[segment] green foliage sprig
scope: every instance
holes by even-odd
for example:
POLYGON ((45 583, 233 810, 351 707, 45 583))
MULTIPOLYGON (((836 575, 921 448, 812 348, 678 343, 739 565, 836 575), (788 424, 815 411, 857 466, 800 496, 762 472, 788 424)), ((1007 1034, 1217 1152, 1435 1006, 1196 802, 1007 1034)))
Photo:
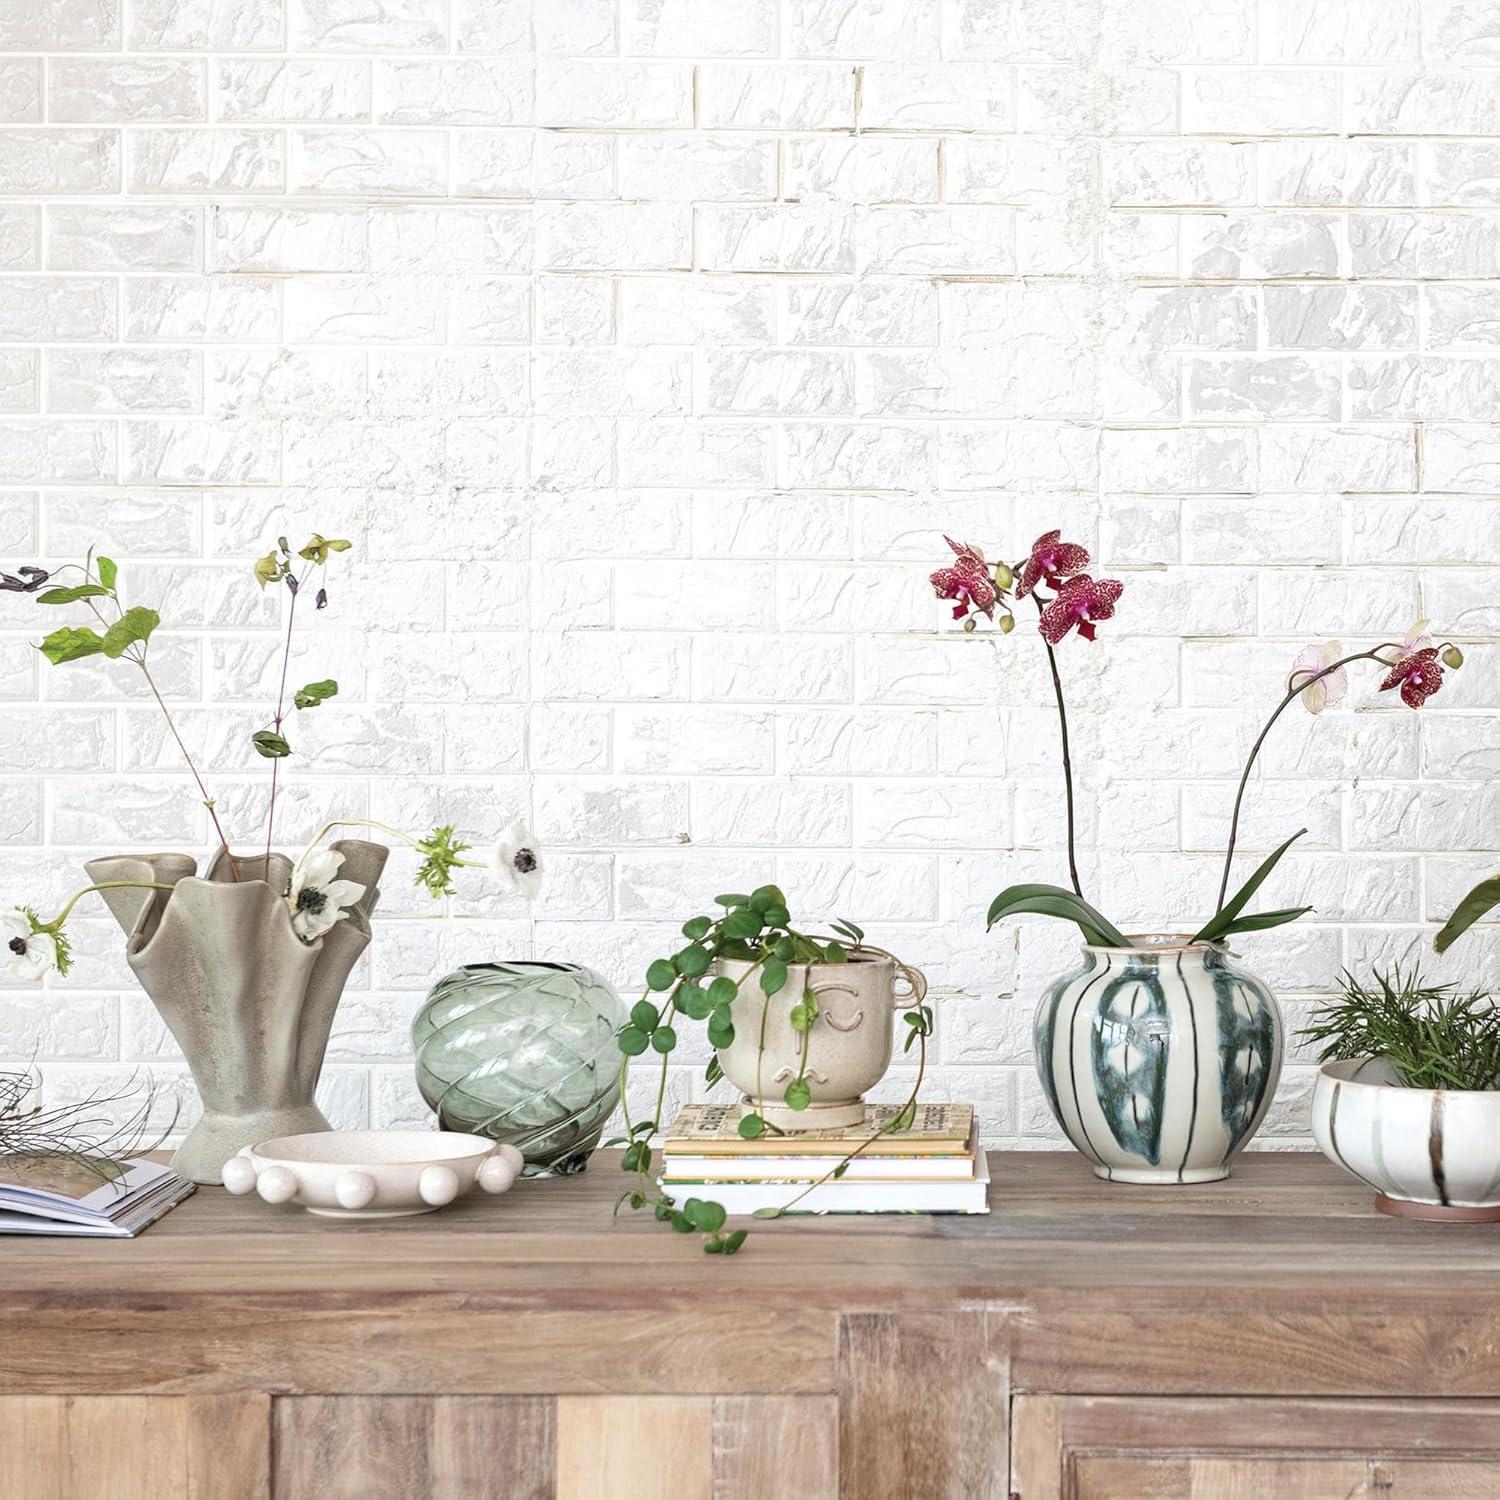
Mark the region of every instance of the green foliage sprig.
MULTIPOLYGON (((715 896, 718 916, 696 915, 682 925, 686 946, 647 965, 645 992, 616 1036, 621 1056, 620 1090, 627 1134, 604 1144, 623 1147, 622 1168, 638 1180, 616 1198, 615 1212, 628 1203, 633 1210, 647 1209, 677 1232, 703 1234, 706 1254, 735 1254, 748 1236, 743 1228, 725 1233, 726 1212, 720 1203, 692 1197, 679 1204, 652 1183, 653 1137, 661 1132, 670 1056, 679 1047, 678 1020, 704 1024, 710 1045, 723 1050, 736 1040, 733 1001, 754 978, 764 998, 760 1021, 758 1058, 763 1055, 772 999, 787 992, 791 965, 844 964, 860 956, 864 931, 846 920, 831 924, 835 936, 810 935, 793 926, 785 894, 772 884, 745 894, 715 896), (631 1060, 650 1051, 660 1056, 658 1087, 652 1117, 632 1121, 627 1090, 631 1060), (751 965, 740 981, 712 972, 723 959, 751 965)), ((934 1026, 931 1007, 917 1002, 902 1016, 907 1028, 904 1051, 920 1047, 918 1070, 910 1098, 890 1122, 781 1208, 758 1211, 756 1218, 778 1218, 823 1182, 843 1176, 850 1162, 885 1134, 911 1128, 926 1064, 926 1044, 934 1026)), ((791 1028, 806 1038, 820 1014, 818 998, 809 985, 799 995, 786 997, 791 1028)), ((812 1097, 806 1074, 809 1047, 803 1044, 798 1074, 787 1083, 781 1101, 794 1112, 808 1108, 812 1097)), ((764 1094, 758 1086, 756 1108, 742 1117, 738 1132, 746 1141, 784 1133, 764 1119, 764 1094)), ((723 1075, 715 1056, 705 1071, 709 1085, 722 1081, 723 1075)))
POLYGON ((1450 985, 1425 985, 1417 968, 1406 973, 1398 964, 1390 974, 1375 971, 1370 985, 1345 970, 1339 999, 1320 1009, 1300 1035, 1310 1043, 1321 1043, 1319 1062, 1383 1057, 1390 1063, 1403 1085, 1421 1089, 1484 1090, 1500 1088, 1500 1009, 1483 990, 1457 996, 1450 985))

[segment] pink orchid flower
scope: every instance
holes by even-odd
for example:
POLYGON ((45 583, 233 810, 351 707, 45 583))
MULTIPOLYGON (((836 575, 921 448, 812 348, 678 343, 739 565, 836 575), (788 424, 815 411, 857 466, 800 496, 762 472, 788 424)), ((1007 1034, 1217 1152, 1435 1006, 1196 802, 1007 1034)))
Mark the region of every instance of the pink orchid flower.
POLYGON ((1427 631, 1427 619, 1418 619, 1409 630, 1401 648, 1401 653, 1381 683, 1379 690, 1386 691, 1399 687, 1402 700, 1411 708, 1417 709, 1443 685, 1444 673, 1438 651, 1427 631))
POLYGON ((1094 580, 1087 574, 1081 574, 1061 584, 1056 596, 1041 613, 1040 631, 1050 645, 1057 646, 1074 627, 1082 638, 1092 641, 1096 637, 1095 623, 1112 618, 1115 604, 1123 592, 1123 582, 1111 579, 1094 580))
MULTIPOLYGON (((1328 707, 1336 706, 1346 697, 1348 683, 1345 668, 1341 667, 1309 682, 1302 688, 1301 699, 1308 712, 1316 716, 1328 707)), ((1343 651, 1339 642, 1331 642, 1321 646, 1309 646, 1297 657, 1288 685, 1295 687, 1299 678, 1312 678, 1337 661, 1343 651)))
POLYGON ((1060 530, 1052 530, 1037 539, 1027 560, 1021 565, 1016 591, 1017 598, 1026 598, 1042 581, 1054 588, 1059 588, 1066 578, 1078 573, 1089 564, 1090 554, 1081 545, 1060 541, 1060 530))
POLYGON ((944 537, 957 559, 952 565, 938 569, 929 576, 938 598, 958 600, 953 610, 953 617, 960 620, 972 612, 979 612, 992 619, 998 594, 987 564, 979 551, 971 545, 959 543, 944 537))

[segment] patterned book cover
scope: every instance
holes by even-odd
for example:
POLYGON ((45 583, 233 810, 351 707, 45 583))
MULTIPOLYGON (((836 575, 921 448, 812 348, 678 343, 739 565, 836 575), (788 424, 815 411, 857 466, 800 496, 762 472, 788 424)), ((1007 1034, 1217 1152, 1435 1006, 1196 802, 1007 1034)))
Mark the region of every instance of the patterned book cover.
POLYGON ((972 1105, 947 1103, 918 1103, 913 1124, 908 1130, 885 1133, 885 1128, 900 1111, 901 1105, 867 1104, 863 1125, 765 1136, 757 1140, 743 1140, 737 1132, 742 1109, 739 1104, 715 1105, 700 1103, 686 1105, 666 1133, 665 1150, 670 1153, 765 1155, 772 1148, 779 1155, 793 1154, 842 1155, 879 1134, 879 1139, 865 1149, 866 1155, 945 1155, 965 1151, 973 1127, 974 1111, 972 1105))

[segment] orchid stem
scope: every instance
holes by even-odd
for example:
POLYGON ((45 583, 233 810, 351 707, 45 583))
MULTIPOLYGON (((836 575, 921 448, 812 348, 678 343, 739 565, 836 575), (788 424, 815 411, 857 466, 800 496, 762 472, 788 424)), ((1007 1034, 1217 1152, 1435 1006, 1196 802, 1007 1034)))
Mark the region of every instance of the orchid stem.
POLYGON ((54 932, 64 924, 79 900, 91 893, 120 888, 133 888, 172 891, 174 886, 166 883, 121 880, 104 882, 91 885, 75 893, 68 901, 60 913, 50 921, 42 924, 44 928, 54 932))
POLYGON ((1401 649, 1390 643, 1383 644, 1366 651, 1350 654, 1314 673, 1299 671, 1293 673, 1286 693, 1262 728, 1251 749, 1238 784, 1215 914, 1224 908, 1235 850, 1242 804, 1248 781, 1259 752, 1271 729, 1291 702, 1311 685, 1352 662, 1369 659, 1388 665, 1377 653, 1385 649, 1401 649))
MULTIPOLYGON (((1068 862, 1071 884, 1076 894, 1083 900, 1083 893, 1076 863, 1075 803, 1068 726, 1063 689, 1053 646, 1044 636, 1043 641, 1049 664, 1059 718, 1066 807, 1068 862)), ((1040 616, 1044 607, 1040 598, 1034 591, 1032 595, 1040 616)))
MULTIPOLYGON (((287 618, 287 626, 274 723, 274 733, 279 737, 284 719, 285 694, 296 609, 300 589, 293 590, 287 618)), ((273 842, 280 755, 272 759, 272 766, 265 853, 267 870, 269 868, 273 842)))

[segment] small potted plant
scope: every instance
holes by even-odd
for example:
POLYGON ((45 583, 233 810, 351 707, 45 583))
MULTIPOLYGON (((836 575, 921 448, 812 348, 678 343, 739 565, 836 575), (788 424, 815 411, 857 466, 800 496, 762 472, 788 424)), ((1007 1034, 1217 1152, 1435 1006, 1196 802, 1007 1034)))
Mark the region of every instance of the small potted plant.
POLYGON ((1312 1128, 1320 1150, 1376 1191, 1376 1208, 1391 1215, 1443 1221, 1500 1221, 1500 1009, 1486 993, 1458 994, 1449 986, 1424 985, 1419 971, 1397 968, 1390 975, 1376 971, 1369 984, 1346 971, 1339 999, 1318 1012, 1302 1036, 1319 1047, 1321 1065, 1312 1100, 1312 1128))
POLYGON ((1207 917, 1178 932, 1126 934, 1085 898, 1077 862, 1072 759, 1059 654, 1071 636, 1092 643, 1125 591, 1122 581, 1090 576, 1088 551, 1051 530, 1036 540, 1027 557, 1014 565, 989 563, 977 548, 947 539, 955 558, 930 576, 937 596, 954 602, 953 615, 971 632, 985 619, 1008 636, 1016 624, 1011 601, 1031 600, 1049 666, 1060 730, 1069 887, 1040 883, 1016 884, 998 893, 988 911, 989 925, 1026 913, 1074 922, 1084 939, 1083 963, 1045 988, 1037 1010, 1034 1031, 1037 1068, 1050 1109, 1069 1139, 1106 1180, 1161 1184, 1204 1183, 1228 1176, 1231 1161, 1258 1129, 1273 1097, 1283 1054, 1282 1024, 1275 997, 1225 946, 1228 938, 1289 923, 1312 909, 1308 905, 1251 912, 1248 905, 1303 829, 1272 851, 1233 895, 1230 886, 1242 805, 1261 747, 1282 713, 1298 698, 1314 715, 1344 696, 1347 666, 1369 660, 1385 669, 1380 685, 1417 710, 1463 657, 1453 643, 1434 644, 1420 621, 1401 643, 1387 642, 1345 654, 1337 644, 1311 647, 1295 661, 1278 702, 1252 745, 1237 787, 1216 902, 1207 917))
MULTIPOLYGON (((906 1028, 904 1050, 920 1049, 911 1096, 883 1130, 907 1129, 915 1115, 933 1021, 922 974, 864 941, 863 930, 849 922, 834 922, 832 934, 811 935, 793 926, 785 895, 769 884, 749 893, 716 896, 717 915, 694 915, 683 926, 684 947, 648 965, 644 994, 617 1035, 626 1135, 606 1144, 625 1146, 622 1167, 638 1179, 614 1205, 654 1209, 656 1218, 681 1232, 701 1232, 708 1253, 735 1253, 746 1238, 744 1229, 724 1232, 726 1213, 719 1203, 690 1197, 679 1205, 652 1182, 653 1139, 663 1131, 668 1062, 679 1045, 678 1026, 685 1022, 702 1024, 715 1053, 705 1073, 710 1086, 727 1079, 743 1096, 738 1132, 745 1141, 803 1130, 858 1125, 864 1118, 863 1092, 877 1085, 891 1061, 894 1023, 899 1014, 906 1028), (655 1104, 650 1118, 632 1119, 626 1087, 631 1059, 650 1051, 660 1058, 655 1104)), ((880 1137, 876 1134, 848 1154, 827 1176, 842 1176, 843 1166, 880 1137)), ((757 1217, 774 1218, 794 1205, 760 1212, 757 1217)))
POLYGON ((205 1109, 172 1160, 177 1171, 200 1182, 217 1182, 224 1162, 261 1139, 330 1129, 313 1098, 333 1020, 349 972, 370 939, 369 921, 389 850, 381 843, 328 837, 340 828, 370 829, 415 849, 423 858, 415 880, 435 898, 449 892, 457 868, 489 864, 506 887, 528 893, 541 872, 530 835, 501 840, 495 861, 473 860, 449 823, 419 837, 365 818, 339 818, 325 824, 295 859, 275 849, 280 763, 293 754, 294 721, 323 708, 339 691, 333 678, 291 687, 288 671, 299 601, 307 597, 318 612, 328 604, 327 568, 351 543, 316 534, 295 554, 284 537, 251 570, 262 589, 274 586, 284 601, 285 630, 274 709, 248 737, 255 754, 271 763, 264 827, 251 849, 232 849, 217 804, 152 671, 151 647, 162 619, 154 608, 128 600, 121 571, 113 560, 90 551, 83 562, 49 572, 32 564, 0 577, 0 589, 32 595, 47 610, 75 607, 83 618, 48 632, 37 650, 55 666, 98 657, 139 674, 182 757, 214 831, 216 849, 201 877, 190 854, 148 853, 101 857, 86 864, 92 882, 49 918, 24 901, 0 913, 0 979, 37 983, 52 969, 66 975, 72 962, 66 924, 80 899, 98 892, 126 933, 128 962, 185 1054, 205 1109))

